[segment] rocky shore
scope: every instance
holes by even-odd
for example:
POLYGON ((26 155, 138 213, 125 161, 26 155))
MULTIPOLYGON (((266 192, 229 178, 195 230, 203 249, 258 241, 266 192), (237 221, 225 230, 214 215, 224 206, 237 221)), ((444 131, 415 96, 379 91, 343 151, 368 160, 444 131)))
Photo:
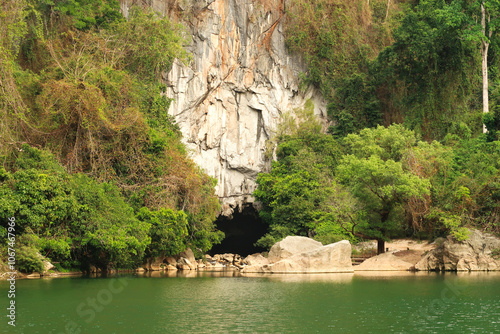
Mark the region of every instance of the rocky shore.
MULTIPOLYGON (((362 263, 353 265, 355 254, 372 254, 376 247, 375 242, 366 242, 353 246, 346 240, 327 245, 306 237, 290 236, 275 244, 268 253, 257 253, 245 257, 231 253, 211 255, 205 255, 203 259, 196 259, 191 248, 175 256, 153 258, 143 264, 133 272, 144 273, 167 272, 171 274, 178 272, 224 272, 233 271, 245 274, 335 273, 417 271, 500 271, 500 238, 477 230, 471 230, 469 238, 464 241, 457 241, 452 237, 440 238, 431 243, 404 239, 388 242, 386 253, 366 258, 362 263)), ((79 272, 62 273, 54 271, 55 267, 46 260, 44 272, 28 274, 18 273, 17 278, 32 278, 65 276, 83 274, 79 272)), ((91 274, 102 274, 98 268, 91 267, 91 274)), ((117 272, 113 270, 107 273, 112 274, 117 272)), ((0 277, 5 279, 5 272, 0 277)))
POLYGON ((255 254, 244 257, 237 254, 220 254, 212 256, 206 255, 204 260, 195 260, 194 256, 190 250, 180 254, 176 257, 160 258, 138 270, 198 270, 213 271, 236 270, 246 273, 324 273, 347 272, 380 271, 495 271, 500 270, 500 239, 490 234, 484 233, 478 230, 471 230, 469 240, 459 241, 450 236, 446 239, 440 238, 431 243, 424 241, 419 241, 404 239, 386 243, 387 249, 385 253, 367 258, 361 264, 352 266, 354 253, 360 252, 372 255, 377 245, 373 242, 365 242, 352 247, 348 241, 343 241, 328 245, 324 245, 312 239, 303 237, 288 237, 274 245, 268 254, 255 254))

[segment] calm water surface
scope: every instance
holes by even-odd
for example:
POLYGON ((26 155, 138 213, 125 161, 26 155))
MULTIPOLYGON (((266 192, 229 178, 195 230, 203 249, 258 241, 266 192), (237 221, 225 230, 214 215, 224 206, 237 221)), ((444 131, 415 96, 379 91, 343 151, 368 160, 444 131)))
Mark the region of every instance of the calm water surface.
POLYGON ((0 290, 3 314, 1 314, 0 333, 245 333, 500 333, 500 273, 457 274, 355 274, 331 274, 234 277, 215 277, 205 273, 203 277, 154 277, 123 275, 112 278, 63 278, 16 281, 16 328, 7 325, 7 281, 0 282, 0 290))

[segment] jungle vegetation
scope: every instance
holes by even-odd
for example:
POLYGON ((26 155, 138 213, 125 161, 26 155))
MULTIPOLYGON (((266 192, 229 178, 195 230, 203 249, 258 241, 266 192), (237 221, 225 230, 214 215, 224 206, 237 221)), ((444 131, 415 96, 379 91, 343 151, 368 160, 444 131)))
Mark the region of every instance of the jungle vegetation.
MULTIPOLYGON (((270 156, 276 157, 269 172, 258 175, 255 197, 264 205, 259 215, 269 224, 269 232, 257 243, 267 247, 287 235, 306 235, 326 243, 346 238, 354 241, 368 238, 378 240, 381 252, 387 239, 400 236, 431 238, 451 234, 461 241, 467 237, 469 226, 500 233, 500 91, 498 69, 500 4, 494 0, 287 0, 284 23, 288 51, 302 55, 309 68, 301 77, 302 86, 316 85, 327 99, 330 126, 327 132, 313 114, 314 105, 283 114, 283 122, 273 138, 270 156)), ((177 254, 190 246, 198 257, 224 238, 213 224, 221 208, 214 193, 215 181, 190 160, 177 126, 166 112, 169 105, 161 75, 175 60, 189 61, 182 35, 183 27, 145 8, 132 8, 127 19, 120 14, 118 0, 0 0, 0 218, 16 218, 16 256, 19 271, 41 271, 44 258, 53 261, 60 269, 133 268, 149 257, 177 254)), ((0 239, 7 240, 7 220, 0 221, 0 239)))
POLYGON ((460 240, 467 239, 469 226, 495 233, 500 233, 499 134, 499 39, 497 35, 500 5, 499 1, 473 0, 344 1, 332 0, 290 0, 286 25, 287 44, 291 50, 302 54, 310 69, 301 77, 304 85, 315 84, 329 101, 328 108, 331 125, 326 135, 321 132, 321 125, 312 115, 312 106, 293 112, 300 121, 286 131, 279 129, 275 135, 277 161, 273 161, 271 171, 259 175, 255 197, 265 205, 260 216, 271 225, 268 232, 257 244, 268 247, 285 236, 294 234, 312 237, 323 242, 332 242, 347 238, 354 241, 368 238, 378 240, 378 252, 384 252, 384 241, 394 237, 434 238, 451 234, 460 240))
MULTIPOLYGON (((184 28, 147 9, 133 7, 127 20, 120 13, 118 0, 9 0, 0 2, 0 216, 16 218, 16 242, 18 269, 22 271, 38 271, 46 257, 62 268, 88 269, 92 266, 103 268, 134 268, 148 257, 178 254, 190 246, 199 257, 224 237, 213 225, 221 206, 214 192, 215 181, 194 164, 181 141, 181 132, 167 114, 169 101, 163 94, 166 88, 160 79, 161 72, 169 69, 174 59, 189 61, 181 34, 184 28)), ((0 238, 7 240, 7 221, 1 221, 0 238)))

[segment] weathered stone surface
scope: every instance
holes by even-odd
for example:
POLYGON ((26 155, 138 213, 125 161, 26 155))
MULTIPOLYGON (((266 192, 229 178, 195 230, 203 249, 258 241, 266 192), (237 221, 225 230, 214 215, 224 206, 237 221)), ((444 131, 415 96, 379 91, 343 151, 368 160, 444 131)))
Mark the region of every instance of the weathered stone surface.
POLYGON ((164 258, 162 257, 156 257, 154 258, 148 258, 147 260, 143 265, 142 263, 142 268, 143 268, 148 271, 158 271, 163 270, 163 269, 165 265, 163 261, 164 258))
POLYGON ((92 265, 90 265, 89 268, 89 272, 92 273, 100 273, 101 271, 101 269, 96 267, 92 265))
POLYGON ((44 260, 43 262, 44 268, 44 272, 48 272, 49 270, 53 270, 57 268, 51 263, 47 260, 44 260))
POLYGON ((35 273, 30 274, 25 277, 29 279, 39 278, 41 277, 40 273, 35 272, 35 273))
POLYGON ((170 257, 166 257, 163 261, 165 264, 169 265, 176 266, 177 262, 176 258, 172 256, 168 256, 170 257))
POLYGON ((177 260, 181 259, 179 258, 184 258, 188 260, 193 264, 197 261, 196 260, 193 251, 189 248, 188 247, 185 251, 180 253, 176 256, 177 260))
POLYGON ((269 264, 269 260, 261 254, 259 253, 255 253, 257 254, 252 254, 247 256, 242 262, 243 262, 243 264, 251 266, 260 266, 269 264))
POLYGON ((320 247, 309 251, 295 254, 289 257, 267 265, 245 267, 241 272, 248 273, 254 272, 271 273, 323 273, 346 272, 353 272, 351 260, 351 246, 348 240, 344 240, 339 242, 320 247))
MULTIPOLYGON (((256 187, 256 175, 270 167, 265 157, 265 143, 273 134, 283 112, 303 107, 308 98, 314 102, 316 114, 326 122, 326 102, 318 91, 311 87, 305 91, 299 90, 298 74, 307 70, 300 59, 287 53, 283 32, 284 0, 249 1, 241 0, 149 0, 147 4, 155 10, 168 16, 174 21, 182 23, 188 30, 187 36, 190 41, 189 50, 193 57, 189 66, 176 61, 170 71, 163 76, 167 86, 166 96, 174 99, 168 113, 174 117, 182 132, 185 142, 192 153, 193 160, 209 174, 218 180, 216 192, 223 202, 223 214, 230 216, 235 208, 254 201, 252 194, 256 187)), ((120 0, 121 9, 126 16, 131 4, 143 4, 137 0, 120 0)))
POLYGON ((366 260, 359 265, 354 267, 354 271, 404 271, 408 270, 412 268, 414 264, 404 261, 400 259, 392 253, 383 253, 379 255, 370 258, 366 260))
POLYGON ((239 263, 241 260, 241 256, 237 254, 229 253, 226 253, 222 254, 216 254, 212 257, 212 261, 216 261, 226 265, 230 265, 239 263))
POLYGON ((487 271, 500 270, 500 260, 498 253, 500 250, 500 239, 486 233, 483 233, 477 230, 471 230, 469 239, 461 242, 459 242, 450 236, 438 247, 424 256, 414 267, 418 270, 455 271, 487 271))
POLYGON ((169 264, 165 267, 165 270, 170 271, 176 271, 178 270, 176 266, 169 264))
POLYGON ((215 271, 222 271, 227 269, 227 267, 221 263, 220 262, 216 262, 213 264, 207 263, 206 268, 206 270, 215 271))
POLYGON ((272 246, 269 252, 268 259, 270 263, 272 263, 288 258, 293 255, 302 253, 314 250, 323 247, 322 243, 317 241, 310 238, 298 236, 289 236, 277 243, 272 246))
POLYGON ((195 263, 190 261, 189 259, 182 257, 177 261, 177 268, 180 270, 196 270, 197 267, 195 263))

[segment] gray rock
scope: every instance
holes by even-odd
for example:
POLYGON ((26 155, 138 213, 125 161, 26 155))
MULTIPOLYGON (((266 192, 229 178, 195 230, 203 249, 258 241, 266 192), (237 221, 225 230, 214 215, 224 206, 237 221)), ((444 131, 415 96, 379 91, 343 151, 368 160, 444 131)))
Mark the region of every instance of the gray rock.
POLYGON ((269 264, 269 260, 261 254, 260 253, 256 253, 256 254, 249 255, 243 260, 243 264, 245 265, 254 266, 260 266, 269 264))
POLYGON ((242 271, 244 273, 252 273, 256 272, 261 273, 324 273, 347 272, 353 272, 351 260, 351 246, 348 240, 344 240, 339 242, 319 247, 309 251, 294 254, 277 262, 269 264, 252 266, 245 267, 242 271))
POLYGON ((188 248, 183 252, 179 253, 176 257, 178 259, 182 258, 186 258, 188 260, 192 263, 195 263, 196 261, 193 251, 189 248, 188 248))
POLYGON ((493 271, 500 270, 500 258, 497 257, 500 250, 500 239, 492 235, 471 229, 469 239, 461 242, 456 241, 453 237, 449 236, 444 242, 435 249, 424 256, 415 266, 416 270, 455 271, 493 271))
POLYGON ((164 269, 165 265, 165 264, 163 261, 164 258, 162 257, 156 257, 154 258, 149 258, 146 260, 148 261, 143 264, 142 263, 142 268, 143 268, 148 271, 159 271, 164 269))
POLYGON ((29 279, 41 278, 41 277, 40 273, 36 272, 35 272, 31 274, 29 274, 25 277, 29 279))
POLYGON ((277 243, 272 246, 269 252, 268 257, 269 262, 272 263, 288 258, 293 255, 302 253, 314 250, 323 247, 322 243, 317 241, 310 238, 299 236, 289 236, 277 243))
POLYGON ((182 257, 177 261, 177 268, 180 270, 196 270, 197 266, 195 263, 196 262, 191 262, 189 259, 182 257))
POLYGON ((176 266, 177 262, 176 258, 172 256, 168 256, 170 257, 167 257, 162 261, 168 265, 176 266))
POLYGON ((359 265, 354 267, 354 271, 405 271, 410 270, 413 266, 413 264, 400 259, 391 252, 386 252, 370 258, 366 260, 359 265))
POLYGON ((43 261, 44 267, 44 272, 48 272, 50 270, 56 269, 56 267, 51 263, 47 260, 45 260, 43 261))

